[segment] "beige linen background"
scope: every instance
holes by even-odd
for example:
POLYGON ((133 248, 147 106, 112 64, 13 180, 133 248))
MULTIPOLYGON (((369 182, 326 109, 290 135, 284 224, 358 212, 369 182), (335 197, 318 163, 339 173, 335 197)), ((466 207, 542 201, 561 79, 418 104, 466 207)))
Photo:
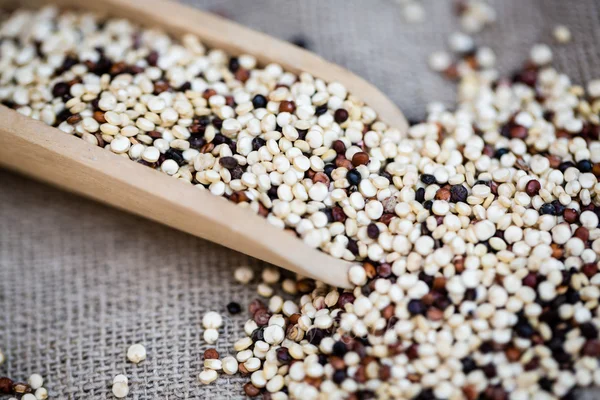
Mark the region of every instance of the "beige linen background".
MULTIPOLYGON (((130 399, 161 399, 242 398, 243 378, 222 376, 215 384, 201 387, 196 378, 202 367, 202 351, 208 347, 202 340, 201 319, 204 312, 215 310, 226 314, 225 304, 237 300, 244 308, 255 295, 252 287, 243 287, 232 280, 232 270, 243 262, 258 267, 260 263, 232 251, 60 191, 0 169, 0 347, 8 357, 0 373, 20 380, 35 372, 43 374, 52 399, 113 399, 110 390, 113 375, 124 372, 130 379, 130 399), (126 348, 137 341, 145 344, 149 359, 136 366, 126 361, 126 348)), ((301 34, 308 40, 312 50, 366 78, 389 95, 412 120, 423 116, 426 103, 433 100, 453 101, 453 86, 426 69, 427 54, 445 48, 447 35, 458 28, 449 0, 424 0, 427 15, 424 23, 413 25, 404 23, 401 7, 391 0, 186 0, 194 6, 224 13, 234 20, 286 40, 301 34)), ((551 34, 554 24, 564 23, 572 29, 575 41, 569 46, 554 46, 557 65, 580 82, 600 75, 600 4, 599 0, 495 0, 499 21, 476 38, 478 43, 492 46, 505 73, 519 66, 535 42, 554 43, 551 34)), ((241 336, 245 313, 227 320, 216 348, 226 356, 234 340, 241 336)))

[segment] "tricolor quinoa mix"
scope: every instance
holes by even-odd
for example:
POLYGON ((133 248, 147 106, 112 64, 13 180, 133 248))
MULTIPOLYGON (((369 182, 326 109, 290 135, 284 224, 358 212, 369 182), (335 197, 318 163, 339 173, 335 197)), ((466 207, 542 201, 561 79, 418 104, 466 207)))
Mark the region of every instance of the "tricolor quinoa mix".
MULTIPOLYGON (((205 371, 197 371, 203 384, 214 382, 219 372, 248 375, 244 393, 269 399, 488 399, 541 400, 568 397, 574 388, 600 384, 600 276, 598 269, 600 250, 600 79, 581 87, 550 66, 553 54, 548 46, 536 44, 526 65, 509 79, 494 70, 495 55, 489 47, 476 49, 469 35, 453 34, 449 42, 459 59, 442 52, 431 55, 431 67, 458 81, 458 104, 454 112, 435 102, 429 106, 426 120, 403 132, 378 120, 376 112, 338 82, 325 82, 307 73, 295 75, 274 64, 260 66, 252 55, 231 56, 218 49, 207 49, 198 38, 188 34, 179 41, 158 30, 140 27, 121 19, 103 20, 90 13, 61 12, 51 7, 36 11, 16 10, 0 24, 0 101, 20 113, 42 121, 72 135, 236 203, 263 216, 275 226, 295 232, 306 245, 354 263, 348 274, 354 290, 339 290, 302 277, 288 279, 275 269, 265 269, 257 292, 268 300, 256 300, 247 306, 251 316, 231 355, 220 359, 216 350, 205 354, 205 371), (278 283, 293 300, 285 300, 274 288, 278 283)), ((216 341, 223 320, 215 312, 203 320, 207 341, 216 341)), ((252 271, 243 267, 234 273, 238 282, 252 282, 252 271)), ((561 44, 571 39, 567 27, 556 27, 555 36, 561 44)), ((128 395, 127 378, 114 380, 119 394, 128 395)), ((241 311, 237 302, 227 305, 231 314, 241 311)))

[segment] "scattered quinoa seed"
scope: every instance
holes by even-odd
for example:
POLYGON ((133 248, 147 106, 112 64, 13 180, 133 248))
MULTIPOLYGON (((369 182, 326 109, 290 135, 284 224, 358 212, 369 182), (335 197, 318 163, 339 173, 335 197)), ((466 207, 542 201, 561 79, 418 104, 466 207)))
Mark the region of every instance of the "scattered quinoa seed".
POLYGON ((44 400, 48 398, 48 390, 42 387, 40 388, 38 388, 35 392, 35 398, 38 400, 44 400))
POLYGON ((553 35, 556 41, 560 44, 565 44, 570 42, 572 37, 569 28, 563 25, 558 25, 554 28, 553 33, 553 35))
POLYGON ((217 379, 218 375, 216 371, 214 370, 208 369, 204 369, 199 375, 199 379, 202 384, 209 384, 213 382, 217 379))
POLYGON ((237 281, 243 284, 247 284, 253 279, 254 275, 254 274, 253 270, 246 266, 241 266, 236 269, 234 273, 234 276, 237 281))
POLYGON ((43 386, 43 381, 44 383, 42 376, 38 374, 32 374, 28 379, 28 383, 30 387, 34 390, 35 390, 43 386))
POLYGON ((204 354, 204 358, 207 359, 217 359, 219 358, 219 354, 216 349, 212 348, 208 348, 210 349, 205 350, 204 354))
POLYGON ((221 327, 223 322, 220 314, 216 312, 212 311, 205 314, 202 320, 202 324, 205 329, 217 329, 221 327))
POLYGON ((203 336, 204 340, 209 344, 213 344, 217 342, 219 335, 218 330, 216 329, 208 328, 210 329, 205 329, 203 336))
POLYGON ((129 393, 129 388, 127 382, 117 382, 112 385, 112 391, 113 395, 117 398, 125 398, 129 393))
POLYGON ((229 313, 234 315, 239 314, 242 310, 242 309, 239 303, 235 302, 231 302, 227 304, 227 309, 229 313))
POLYGON ((137 343, 130 346, 127 351, 127 359, 131 362, 135 364, 137 364, 146 359, 146 351, 145 347, 141 344, 137 343))

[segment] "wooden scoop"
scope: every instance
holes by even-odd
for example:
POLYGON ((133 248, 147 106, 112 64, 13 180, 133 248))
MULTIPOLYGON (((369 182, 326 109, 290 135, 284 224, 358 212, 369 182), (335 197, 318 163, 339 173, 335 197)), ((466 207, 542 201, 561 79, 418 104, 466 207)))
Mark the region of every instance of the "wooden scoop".
MULTIPOLYGON (((22 115, 0 105, 0 164, 15 171, 211 241, 309 277, 340 287, 350 287, 347 277, 348 263, 306 246, 300 239, 273 226, 263 218, 224 199, 122 157, 22 115)), ((157 27, 177 37, 185 33, 196 34, 208 47, 222 49, 231 54, 253 54, 261 65, 271 62, 280 63, 286 70, 296 73, 304 71, 329 82, 338 81, 376 110, 383 121, 404 131, 408 124, 399 109, 376 88, 348 71, 298 47, 243 27, 228 20, 173 2, 161 0, 97 0, 82 2, 78 0, 56 0, 51 2, 40 0, 0 0, 0 6, 16 6, 35 7, 50 3, 66 8, 81 9, 84 4, 85 9, 131 20, 143 25, 157 27)))

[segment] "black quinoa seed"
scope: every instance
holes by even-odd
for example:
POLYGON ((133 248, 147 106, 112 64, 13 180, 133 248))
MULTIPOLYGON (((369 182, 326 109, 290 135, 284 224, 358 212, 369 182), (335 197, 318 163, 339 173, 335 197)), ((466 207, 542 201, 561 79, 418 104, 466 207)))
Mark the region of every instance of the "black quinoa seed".
POLYGON ((567 169, 571 167, 575 167, 575 165, 574 163, 570 161, 565 161, 567 162, 562 162, 559 166, 559 170, 564 173, 567 169))
MULTIPOLYGON (((78 63, 78 59, 70 55, 66 57, 65 58, 61 67, 59 70, 61 73, 69 70, 78 63)), ((103 58, 102 57, 99 61, 99 62, 103 60, 103 58)))
POLYGON ((252 142, 253 150, 257 151, 258 150, 266 144, 266 142, 264 139, 257 137, 252 140, 252 142))
POLYGON ((165 157, 168 159, 174 160, 179 166, 183 166, 187 163, 183 157, 182 152, 178 150, 171 148, 165 152, 165 157))
POLYGON ((368 286, 370 285, 366 285, 361 287, 361 292, 363 295, 368 297, 371 293, 372 291, 371 287, 368 286))
POLYGON ((70 89, 69 85, 65 82, 59 82, 54 85, 54 86, 52 90, 52 93, 54 97, 62 97, 67 94, 69 93, 70 89))
POLYGON ((511 151, 507 148, 503 148, 496 150, 496 151, 494 155, 495 158, 499 159, 504 155, 509 153, 511 151))
POLYGON ((475 289, 468 289, 465 291, 464 298, 467 301, 472 301, 476 300, 477 296, 477 293, 475 289))
POLYGON ((353 240, 354 239, 350 239, 348 240, 347 249, 355 256, 359 254, 359 250, 358 246, 357 241, 353 240))
POLYGON ((290 355, 289 350, 285 347, 281 347, 276 350, 277 359, 280 363, 285 365, 286 364, 290 363, 292 361, 292 357, 290 355))
POLYGON ((460 202, 466 202, 468 195, 468 191, 464 186, 459 184, 460 185, 455 185, 451 186, 450 190, 451 196, 450 200, 455 203, 460 202))
POLYGON ((598 330, 594 325, 593 323, 585 323, 579 326, 582 335, 588 339, 597 339, 599 334, 598 330))
POLYGON ((239 166, 237 166, 230 171, 232 180, 233 179, 240 179, 244 172, 243 168, 239 166))
POLYGON ((550 204, 552 204, 555 210, 555 214, 553 215, 561 215, 563 214, 566 207, 565 206, 561 204, 559 200, 555 200, 550 204))
POLYGON ((91 72, 99 76, 109 73, 112 66, 112 62, 110 60, 103 56, 101 56, 101 57, 95 65, 92 71, 91 72))
POLYGON ((423 188, 418 188, 416 192, 415 199, 417 201, 421 203, 423 203, 425 200, 425 189, 423 188))
POLYGON ((593 165, 590 160, 582 160, 577 163, 577 168, 583 173, 591 172, 593 167, 593 165))
POLYGON ((258 341, 263 341, 264 339, 264 327, 259 327, 252 332, 251 337, 252 341, 255 343, 258 341))
POLYGON ((218 132, 215 136, 215 137, 212 142, 215 146, 217 146, 221 144, 227 143, 229 140, 226 136, 224 136, 219 133, 218 132))
MULTIPOLYGON (((220 130, 222 126, 223 120, 217 117, 214 117, 211 122, 212 124, 215 128, 220 130)), ((216 136, 218 136, 217 134, 216 136)))
POLYGON ((228 66, 229 70, 234 73, 240 68, 240 64, 238 58, 236 57, 231 57, 229 61, 228 66))
POLYGON ((497 374, 496 368, 495 365, 491 364, 488 364, 482 368, 482 370, 487 378, 489 379, 494 378, 497 374))
POLYGON ((556 211, 554 206, 552 204, 548 203, 545 204, 541 206, 539 211, 540 215, 544 215, 548 214, 550 215, 554 215, 556 211))
POLYGON ((321 342, 322 340, 325 336, 325 334, 323 330, 318 328, 310 328, 306 334, 306 338, 308 342, 314 345, 318 346, 321 342))
POLYGON ((340 384, 345 380, 347 376, 345 370, 336 370, 333 375, 332 379, 335 383, 340 384))
POLYGON ((543 390, 548 392, 551 393, 554 391, 552 389, 553 385, 553 381, 545 377, 542 377, 538 382, 539 385, 543 390))
POLYGON ((242 310, 240 304, 236 302, 229 302, 231 303, 227 304, 227 309, 230 314, 239 314, 242 310))
POLYGON ((466 357, 461 360, 461 361, 463 369, 463 372, 467 374, 477 369, 477 366, 474 360, 470 357, 466 357))
POLYGON ((317 117, 321 115, 326 113, 328 109, 328 108, 327 104, 322 104, 324 105, 317 106, 315 110, 315 114, 317 117))
POLYGON ((268 102, 265 96, 258 94, 256 95, 255 95, 252 101, 253 105, 255 109, 265 108, 268 102))
POLYGON ((278 198, 277 192, 278 186, 272 186, 267 192, 267 194, 271 200, 274 200, 278 198))
POLYGON ((420 176, 420 180, 427 185, 434 184, 436 183, 436 180, 434 176, 430 174, 423 174, 420 176))
POLYGON ((423 271, 421 271, 418 276, 419 280, 423 281, 424 282, 431 288, 433 284, 434 278, 433 276, 427 274, 423 271))
POLYGON ((324 170, 325 174, 330 178, 332 173, 336 168, 337 167, 333 164, 327 164, 326 166, 325 164, 324 170))
POLYGON ((368 237, 372 239, 376 239, 378 238, 380 233, 379 229, 375 223, 370 223, 367 227, 367 233, 368 237))
POLYGON ((190 90, 192 87, 191 82, 188 81, 181 85, 178 89, 178 91, 184 92, 190 90))
POLYGON ((202 137, 198 135, 194 135, 189 138, 190 147, 197 150, 201 148, 206 144, 206 140, 202 137))
POLYGON ((327 217, 328 223, 332 223, 336 221, 335 220, 333 216, 333 213, 331 208, 327 208, 323 210, 323 212, 327 217))
POLYGON ((232 169, 238 166, 238 162, 236 158, 234 157, 228 156, 230 157, 221 157, 219 160, 219 164, 225 168, 228 169, 232 169))
POLYGON ((515 327, 515 331, 519 337, 529 338, 533 336, 535 332, 534 328, 530 325, 528 321, 524 320, 522 320, 517 323, 515 327))
POLYGON ((69 117, 71 116, 69 109, 65 108, 59 112, 56 116, 56 119, 57 125, 64 121, 69 117))
POLYGON ((415 315, 424 314, 426 310, 426 306, 421 302, 423 301, 416 299, 412 299, 414 300, 410 300, 407 306, 409 312, 413 315, 415 315))
POLYGON ((334 343, 332 350, 333 355, 335 355, 339 357, 342 357, 347 353, 348 349, 347 345, 342 341, 338 341, 334 343))
POLYGON ((353 169, 348 172, 346 177, 351 185, 358 185, 360 182, 362 178, 360 172, 355 169, 353 169))

